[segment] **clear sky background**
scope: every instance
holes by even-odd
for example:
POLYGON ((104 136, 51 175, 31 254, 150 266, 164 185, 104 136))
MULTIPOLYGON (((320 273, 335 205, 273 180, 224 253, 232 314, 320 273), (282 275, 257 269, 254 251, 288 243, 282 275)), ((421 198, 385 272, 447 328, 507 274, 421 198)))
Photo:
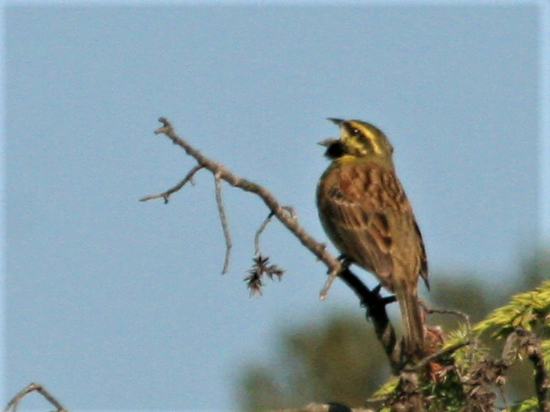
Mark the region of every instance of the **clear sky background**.
POLYGON ((13 2, 3 9, 3 171, 4 177, 3 302, 3 400, 34 380, 45 384, 69 409, 236 409, 234 397, 237 373, 246 362, 265 358, 274 348, 277 329, 292 322, 321 319, 336 307, 359 308, 354 295, 337 281, 325 303, 317 300, 326 269, 275 221, 262 237, 263 252, 287 271, 282 282, 268 283, 261 298, 249 298, 243 279, 253 256, 253 234, 269 212, 258 199, 224 185, 223 193, 234 244, 229 274, 221 275, 225 246, 215 203, 212 175, 203 171, 165 206, 161 200, 139 203, 140 196, 165 190, 179 181, 195 163, 164 137, 152 135, 160 115, 168 117, 183 138, 236 173, 267 186, 283 204, 294 206, 301 224, 319 241, 325 241, 314 204, 315 185, 327 163, 317 142, 339 132, 325 117, 359 118, 374 123, 387 133, 395 148, 395 162, 422 228, 432 270, 432 284, 435 289, 444 272, 460 271, 483 274, 487 286, 508 282, 549 226, 543 182, 548 132, 548 72, 543 77, 543 49, 548 49, 544 2, 503 2, 472 6, 465 2, 407 2, 343 4, 237 4, 89 5, 32 4, 13 2))

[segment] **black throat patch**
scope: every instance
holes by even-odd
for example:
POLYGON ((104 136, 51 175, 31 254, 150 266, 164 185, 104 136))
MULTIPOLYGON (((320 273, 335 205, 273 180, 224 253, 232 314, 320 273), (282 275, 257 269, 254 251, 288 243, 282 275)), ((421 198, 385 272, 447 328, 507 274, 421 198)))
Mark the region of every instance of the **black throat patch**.
POLYGON ((330 144, 327 148, 326 153, 325 151, 325 156, 331 159, 335 159, 341 157, 345 154, 344 146, 340 140, 336 140, 336 141, 330 144))

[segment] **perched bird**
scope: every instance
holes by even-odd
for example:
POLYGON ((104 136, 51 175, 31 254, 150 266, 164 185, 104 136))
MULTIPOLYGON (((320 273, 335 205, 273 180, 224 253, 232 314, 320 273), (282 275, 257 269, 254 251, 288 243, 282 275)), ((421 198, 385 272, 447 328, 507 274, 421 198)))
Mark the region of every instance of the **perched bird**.
POLYGON ((423 342, 424 332, 417 291, 418 277, 422 277, 428 286, 428 269, 426 253, 421 234, 413 213, 412 207, 396 174, 392 158, 393 148, 385 134, 375 126, 358 120, 329 119, 341 128, 340 139, 329 138, 319 143, 327 147, 325 154, 332 162, 320 179, 317 188, 317 205, 321 222, 328 236, 345 258, 374 274, 382 285, 396 296, 401 312, 405 348, 408 358, 417 359, 423 356, 424 348, 423 342))

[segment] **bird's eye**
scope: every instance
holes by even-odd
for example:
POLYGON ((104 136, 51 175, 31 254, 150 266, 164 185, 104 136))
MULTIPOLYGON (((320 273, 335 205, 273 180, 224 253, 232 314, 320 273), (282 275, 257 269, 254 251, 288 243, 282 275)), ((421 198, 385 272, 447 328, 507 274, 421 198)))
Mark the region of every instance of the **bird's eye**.
POLYGON ((352 126, 351 131, 351 133, 354 135, 356 135, 360 133, 360 132, 357 128, 353 128, 352 126))

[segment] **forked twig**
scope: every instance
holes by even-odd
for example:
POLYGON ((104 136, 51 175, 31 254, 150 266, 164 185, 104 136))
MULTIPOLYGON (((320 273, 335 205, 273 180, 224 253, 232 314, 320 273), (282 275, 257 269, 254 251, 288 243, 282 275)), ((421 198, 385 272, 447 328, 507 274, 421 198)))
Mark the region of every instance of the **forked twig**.
POLYGON ((35 391, 39 393, 49 402, 55 407, 57 412, 68 412, 63 405, 52 395, 39 383, 31 383, 14 396, 3 410, 3 412, 7 412, 11 410, 15 412, 19 403, 22 399, 25 396, 29 393, 35 391))
POLYGON ((190 170, 183 180, 173 187, 164 192, 153 195, 146 196, 139 199, 141 201, 147 201, 153 199, 159 198, 163 198, 165 203, 168 203, 170 195, 175 192, 179 191, 187 182, 193 183, 192 178, 204 166, 200 165, 196 165, 190 170))

